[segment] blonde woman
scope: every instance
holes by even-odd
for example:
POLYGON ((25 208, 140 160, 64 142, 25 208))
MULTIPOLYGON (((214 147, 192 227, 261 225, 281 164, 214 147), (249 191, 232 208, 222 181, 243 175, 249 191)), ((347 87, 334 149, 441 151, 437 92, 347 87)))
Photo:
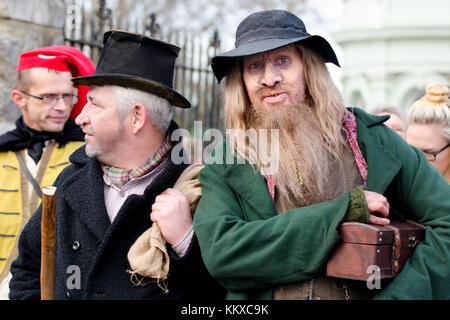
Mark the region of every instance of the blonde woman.
POLYGON ((450 184, 450 111, 449 88, 438 84, 433 84, 427 86, 425 95, 413 104, 408 115, 407 142, 412 145, 423 151, 427 159, 445 178, 450 184))

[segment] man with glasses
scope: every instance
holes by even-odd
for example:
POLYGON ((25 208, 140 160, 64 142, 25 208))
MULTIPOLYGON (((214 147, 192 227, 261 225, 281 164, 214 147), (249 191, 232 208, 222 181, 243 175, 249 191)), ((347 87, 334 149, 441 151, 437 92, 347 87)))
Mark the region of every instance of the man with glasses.
POLYGON ((16 128, 0 136, 0 299, 7 299, 10 275, 9 271, 11 262, 17 257, 17 239, 23 227, 39 205, 41 201, 40 189, 46 185, 52 185, 57 176, 69 163, 70 154, 84 144, 84 134, 73 120, 80 112, 86 101, 87 86, 74 86, 71 78, 75 76, 84 76, 92 74, 95 70, 94 63, 78 49, 66 46, 52 46, 21 53, 17 68, 15 87, 12 93, 12 100, 23 112, 16 122, 16 128))

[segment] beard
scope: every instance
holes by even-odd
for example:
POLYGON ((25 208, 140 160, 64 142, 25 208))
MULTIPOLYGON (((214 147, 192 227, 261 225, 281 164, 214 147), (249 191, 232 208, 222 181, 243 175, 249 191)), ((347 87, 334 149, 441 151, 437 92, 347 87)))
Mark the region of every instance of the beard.
POLYGON ((90 142, 86 140, 85 147, 85 152, 88 157, 95 158, 102 163, 109 165, 110 159, 113 158, 116 151, 123 140, 124 132, 124 126, 122 121, 116 131, 109 131, 108 134, 103 133, 101 134, 96 134, 95 130, 91 128, 86 128, 84 133, 90 134, 92 138, 90 142))
MULTIPOLYGON (((271 175, 274 178, 278 199, 282 198, 285 203, 285 210, 313 204, 328 200, 325 189, 329 182, 330 171, 334 161, 339 161, 339 156, 329 151, 329 147, 325 144, 319 122, 311 107, 300 101, 295 101, 295 104, 276 106, 269 109, 264 107, 252 106, 246 117, 246 122, 249 128, 255 128, 257 133, 262 131, 258 129, 267 129, 269 137, 271 130, 278 130, 278 146, 271 145, 269 150, 278 150, 278 169, 271 175)), ((258 153, 257 164, 259 170, 262 174, 269 160, 264 158, 264 153, 258 153)), ((269 140, 269 144, 277 142, 269 140)), ((249 148, 255 147, 250 144, 249 148)))

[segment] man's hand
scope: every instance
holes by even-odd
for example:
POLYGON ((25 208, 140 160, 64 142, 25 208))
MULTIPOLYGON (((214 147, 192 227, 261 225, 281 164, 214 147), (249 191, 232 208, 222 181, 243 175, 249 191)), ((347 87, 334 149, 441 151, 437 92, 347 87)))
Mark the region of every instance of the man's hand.
POLYGON ((382 225, 386 225, 390 223, 390 220, 386 218, 389 214, 389 204, 386 198, 382 195, 378 193, 371 191, 364 190, 366 200, 370 213, 375 212, 378 214, 376 215, 370 214, 370 222, 373 224, 382 225))
POLYGON ((168 188, 155 198, 155 202, 152 206, 152 211, 149 218, 155 223, 157 223, 165 240, 171 245, 177 244, 189 230, 192 225, 192 218, 190 210, 189 202, 181 192, 172 188, 168 188))

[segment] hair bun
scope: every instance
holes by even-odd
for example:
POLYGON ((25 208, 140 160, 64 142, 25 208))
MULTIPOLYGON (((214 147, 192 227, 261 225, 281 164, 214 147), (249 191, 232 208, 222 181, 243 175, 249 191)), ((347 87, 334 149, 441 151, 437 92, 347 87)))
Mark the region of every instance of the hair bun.
POLYGON ((429 101, 435 103, 439 103, 448 102, 449 100, 449 96, 448 98, 449 92, 449 88, 445 86, 438 84, 431 84, 426 87, 426 94, 424 98, 429 101))

